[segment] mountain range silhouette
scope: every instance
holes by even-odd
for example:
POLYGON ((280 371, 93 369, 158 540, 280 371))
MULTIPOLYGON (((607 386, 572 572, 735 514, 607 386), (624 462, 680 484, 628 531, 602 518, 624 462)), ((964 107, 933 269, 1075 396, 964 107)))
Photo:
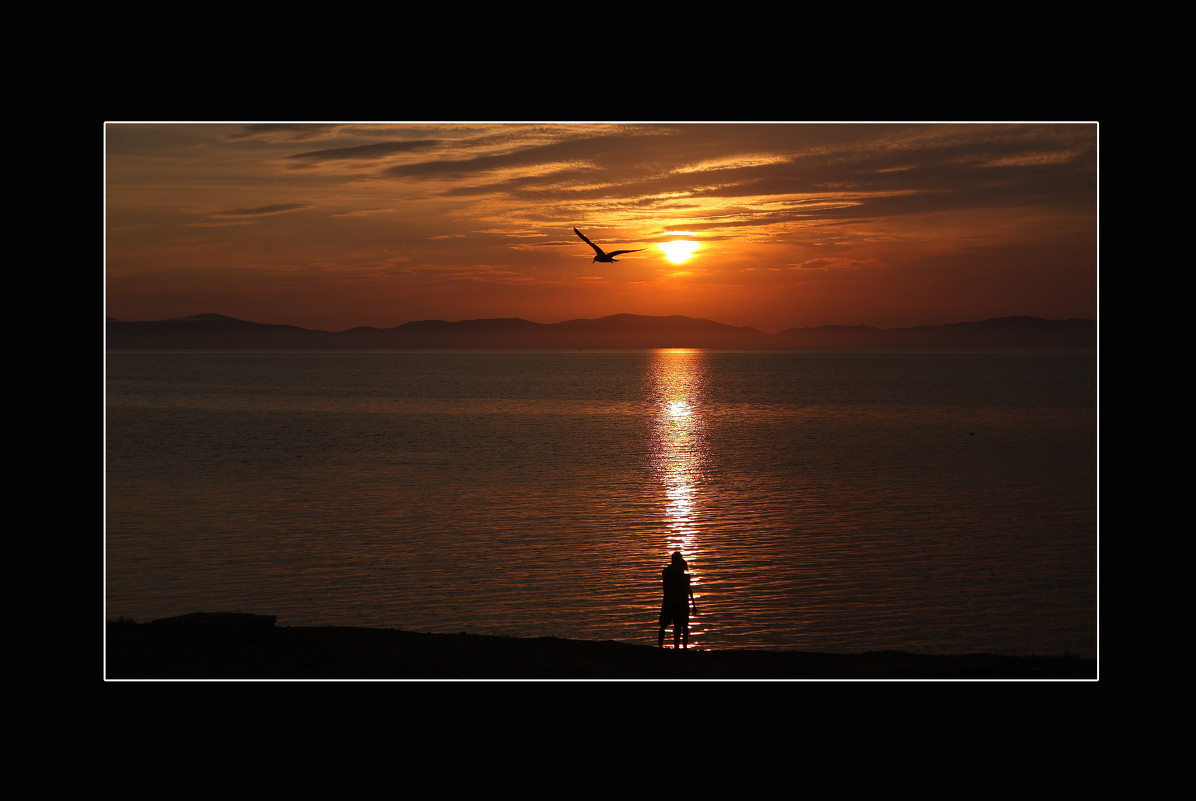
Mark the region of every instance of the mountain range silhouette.
POLYGON ((863 325, 851 326, 833 325, 790 329, 773 334, 748 327, 737 327, 699 318, 623 314, 549 324, 536 323, 517 318, 478 319, 453 322, 430 320, 411 322, 390 328, 358 327, 334 333, 288 325, 256 323, 217 314, 202 314, 189 317, 156 321, 121 321, 109 317, 106 322, 107 350, 142 349, 638 349, 661 348, 766 349, 1005 348, 1089 348, 1097 346, 1097 322, 1090 319, 1046 320, 1026 315, 940 325, 882 329, 863 325))

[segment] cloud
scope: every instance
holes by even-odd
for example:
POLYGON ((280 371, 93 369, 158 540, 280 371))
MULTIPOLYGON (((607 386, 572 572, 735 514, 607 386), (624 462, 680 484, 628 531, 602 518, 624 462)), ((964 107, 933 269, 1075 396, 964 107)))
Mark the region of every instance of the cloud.
POLYGON ((795 263, 785 266, 790 270, 837 270, 850 269, 857 270, 878 266, 875 260, 845 257, 831 258, 817 258, 809 259, 799 263, 795 263))
POLYGON ((570 126, 561 126, 563 139, 522 147, 508 142, 497 152, 492 148, 476 152, 478 139, 454 145, 445 157, 389 166, 381 173, 388 178, 451 181, 437 190, 442 196, 463 198, 497 196, 537 203, 581 204, 602 201, 608 208, 620 204, 642 208, 666 204, 675 211, 687 199, 705 201, 693 209, 698 218, 709 216, 709 201, 732 200, 755 207, 740 224, 768 224, 805 219, 875 218, 937 211, 1015 205, 1046 197, 1089 203, 1095 194, 1095 149, 1091 126, 1045 125, 677 125, 611 126, 568 137, 570 126), (785 208, 760 206, 770 202, 787 204, 785 208))
POLYGON ((241 126, 238 130, 226 134, 224 138, 229 141, 241 141, 255 139, 262 139, 270 141, 307 141, 323 138, 347 127, 341 124, 281 123, 261 123, 241 126))
POLYGON ((349 160, 362 161, 372 161, 389 157, 398 154, 410 153, 437 147, 443 144, 442 140, 432 139, 413 140, 375 143, 303 152, 288 156, 288 160, 306 162, 306 164, 297 164, 292 166, 301 167, 317 164, 349 160))
MULTIPOLYGON (((384 172, 388 177, 425 179, 454 177, 463 178, 513 168, 534 167, 540 174, 553 176, 588 171, 600 166, 604 170, 628 169, 646 161, 655 162, 667 152, 667 129, 633 126, 621 127, 615 126, 609 131, 580 136, 574 136, 569 125, 560 126, 560 140, 507 149, 502 152, 467 152, 462 157, 441 159, 398 165, 389 168, 384 172)), ((474 142, 464 141, 457 145, 458 151, 468 151, 474 142)))
POLYGON ((208 216, 219 218, 248 218, 287 213, 307 208, 309 204, 299 203, 280 203, 250 208, 236 209, 212 212, 208 216))

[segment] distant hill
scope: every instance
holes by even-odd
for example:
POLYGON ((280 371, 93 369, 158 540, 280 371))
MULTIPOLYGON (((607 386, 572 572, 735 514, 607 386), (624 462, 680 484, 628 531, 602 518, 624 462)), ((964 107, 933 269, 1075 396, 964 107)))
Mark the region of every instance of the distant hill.
POLYGON ((1085 319, 1051 320, 1021 316, 942 325, 887 329, 864 326, 826 326, 788 330, 775 334, 684 316, 646 316, 621 314, 595 319, 580 319, 546 325, 516 318, 485 319, 450 322, 435 320, 411 322, 391 328, 360 327, 334 333, 291 326, 255 323, 216 314, 203 314, 190 317, 157 321, 106 320, 107 349, 147 349, 627 349, 683 347, 717 349, 815 349, 1096 347, 1097 321, 1085 319))

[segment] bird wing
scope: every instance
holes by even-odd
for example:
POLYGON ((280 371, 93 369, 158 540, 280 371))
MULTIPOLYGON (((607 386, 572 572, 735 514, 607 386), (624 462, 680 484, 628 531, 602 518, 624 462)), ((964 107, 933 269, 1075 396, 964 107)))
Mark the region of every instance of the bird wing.
POLYGON ((612 252, 608 255, 612 257, 622 254, 634 252, 638 252, 646 249, 634 249, 632 250, 620 250, 612 252))
POLYGON ((573 228, 574 231, 578 236, 595 250, 600 257, 606 255, 599 247, 595 245, 577 229, 573 228))

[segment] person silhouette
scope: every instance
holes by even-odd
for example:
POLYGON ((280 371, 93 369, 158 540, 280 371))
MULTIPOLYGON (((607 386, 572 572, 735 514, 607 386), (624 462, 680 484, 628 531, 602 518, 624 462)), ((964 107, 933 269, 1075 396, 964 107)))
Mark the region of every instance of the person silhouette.
POLYGON ((688 647, 690 605, 696 615, 697 611, 691 587, 690 575, 685 572, 688 566, 681 553, 678 551, 673 553, 671 563, 662 570, 663 598, 659 621, 658 647, 663 647, 665 629, 671 624, 674 629, 674 649, 688 647))

